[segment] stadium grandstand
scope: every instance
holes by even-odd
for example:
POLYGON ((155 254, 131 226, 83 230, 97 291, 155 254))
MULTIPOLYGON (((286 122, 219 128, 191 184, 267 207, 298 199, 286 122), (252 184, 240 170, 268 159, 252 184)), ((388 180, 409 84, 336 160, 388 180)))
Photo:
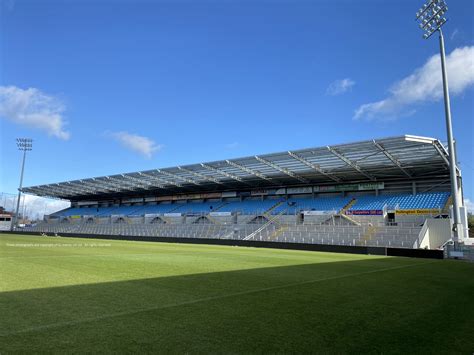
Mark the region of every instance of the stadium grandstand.
MULTIPOLYGON (((197 238, 357 246, 373 246, 438 249, 451 239, 451 203, 448 153, 445 146, 437 139, 408 135, 346 144, 313 148, 234 159, 77 180, 22 188, 23 193, 69 200, 72 207, 47 216, 37 225, 26 228, 29 232, 84 234, 99 236, 197 238)), ((463 206, 463 226, 467 226, 466 210, 463 206)), ((462 231, 467 237, 467 227, 462 231)), ((461 183, 459 193, 462 197, 461 183)))

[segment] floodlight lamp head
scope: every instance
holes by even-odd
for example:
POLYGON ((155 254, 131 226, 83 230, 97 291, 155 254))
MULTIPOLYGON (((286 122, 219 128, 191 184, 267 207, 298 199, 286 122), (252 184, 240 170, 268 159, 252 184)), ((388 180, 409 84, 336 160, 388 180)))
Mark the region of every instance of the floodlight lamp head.
POLYGON ((443 16, 447 10, 447 6, 444 0, 430 0, 424 4, 421 10, 416 13, 416 20, 419 21, 419 27, 424 31, 423 38, 427 39, 436 31, 440 30, 441 26, 447 21, 443 16))
POLYGON ((32 150, 32 144, 33 140, 29 138, 18 138, 16 139, 17 143, 17 146, 19 150, 30 151, 32 150))

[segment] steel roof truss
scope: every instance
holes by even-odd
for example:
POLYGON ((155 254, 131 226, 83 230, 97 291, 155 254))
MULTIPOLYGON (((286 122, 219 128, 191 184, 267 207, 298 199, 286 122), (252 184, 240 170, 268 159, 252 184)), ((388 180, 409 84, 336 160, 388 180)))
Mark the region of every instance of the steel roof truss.
MULTIPOLYGON (((83 184, 90 187, 99 192, 106 192, 113 191, 117 192, 121 190, 115 187, 115 185, 111 185, 104 181, 98 179, 92 178, 93 181, 90 181, 80 180, 81 184, 83 184)), ((74 184, 78 184, 77 182, 73 182, 74 184)))
POLYGON ((343 155, 333 148, 329 146, 327 146, 327 148, 332 154, 336 156, 343 161, 348 165, 357 171, 371 180, 377 180, 373 176, 369 174, 364 171, 354 162, 347 158, 343 155))
POLYGON ((51 185, 46 185, 46 191, 50 191, 50 196, 60 196, 58 195, 65 196, 73 196, 79 194, 83 194, 83 192, 79 192, 80 190, 79 191, 75 189, 69 190, 66 188, 59 185, 55 185, 49 184, 51 185))
MULTIPOLYGON (((138 172, 139 175, 148 178, 148 179, 142 181, 148 184, 150 186, 154 186, 158 187, 162 189, 166 189, 166 187, 163 183, 170 185, 175 185, 173 186, 181 187, 182 185, 173 182, 159 177, 154 175, 140 172, 138 172), (153 180, 151 181, 156 181, 156 183, 150 181, 149 179, 153 180)), ((139 179, 134 177, 133 177, 135 179, 139 179)), ((130 178, 132 178, 131 175, 130 178)))
POLYGON ((87 189, 93 192, 107 192, 111 190, 106 189, 98 189, 98 185, 97 184, 88 182, 89 181, 80 180, 80 182, 75 181, 67 182, 71 185, 77 188, 82 188, 87 189))
POLYGON ((161 184, 156 184, 145 179, 142 179, 128 175, 124 174, 122 174, 122 178, 135 182, 133 183, 141 188, 147 189, 151 188, 156 187, 163 189, 165 189, 165 186, 161 184))
POLYGON ((44 186, 39 186, 37 187, 30 187, 22 188, 21 192, 22 191, 24 193, 30 193, 35 194, 39 196, 44 196, 42 195, 46 194, 46 190, 45 190, 44 186))
MULTIPOLYGON (((200 183, 198 181, 187 178, 177 174, 171 173, 170 172, 158 169, 157 168, 157 172, 158 172, 169 177, 176 179, 178 179, 187 183, 196 185, 200 185, 200 183)), ((178 186, 177 184, 176 186, 178 186)))
POLYGON ((408 178, 412 175, 422 176, 425 171, 428 175, 436 173, 446 174, 446 170, 440 171, 445 167, 449 167, 449 155, 442 143, 433 138, 401 136, 332 146, 311 148, 288 152, 284 152, 194 165, 183 167, 174 167, 163 170, 155 169, 148 171, 117 175, 64 182, 55 184, 27 187, 22 190, 33 192, 41 196, 69 198, 81 197, 86 198, 104 194, 118 193, 152 188, 152 184, 159 188, 168 188, 178 192, 194 185, 208 185, 239 186, 236 182, 262 186, 271 184, 280 186, 281 182, 289 183, 294 179, 304 183, 326 182, 330 177, 333 181, 360 180, 360 174, 373 181, 388 176, 408 178), (317 154, 314 158, 309 154, 317 154))
POLYGON ((63 184, 61 184, 61 187, 64 187, 65 189, 69 189, 72 187, 73 190, 79 191, 84 194, 85 193, 93 193, 93 194, 97 193, 97 189, 94 189, 87 186, 82 185, 78 185, 74 184, 71 182, 66 182, 67 186, 66 186, 63 184))
POLYGON ((294 153, 288 150, 288 154, 293 158, 311 168, 321 174, 327 177, 336 182, 338 182, 342 180, 338 178, 329 174, 323 170, 317 165, 294 153))
POLYGON ((439 155, 443 160, 448 168, 449 168, 449 161, 448 159, 449 155, 448 153, 442 144, 437 140, 436 139, 433 143, 433 145, 439 155))
POLYGON ((271 179, 273 178, 268 177, 264 174, 260 172, 250 168, 244 166, 229 160, 226 160, 226 163, 247 173, 258 177, 261 179, 275 184, 275 182, 271 179))
POLYGON ((105 177, 106 180, 107 178, 107 184, 109 184, 116 187, 120 190, 124 190, 133 191, 137 189, 137 184, 124 180, 109 176, 105 177))
POLYGON ((214 177, 207 176, 203 174, 178 166, 178 169, 191 174, 192 175, 202 179, 205 180, 213 182, 217 184, 223 185, 223 183, 217 179, 213 178, 214 177))
POLYGON ((242 178, 239 177, 235 175, 224 171, 209 165, 203 163, 199 164, 204 168, 222 175, 239 182, 243 182, 242 178))
POLYGON ((300 181, 301 182, 306 183, 310 182, 308 180, 296 174, 285 168, 281 167, 274 163, 258 156, 255 156, 255 160, 256 159, 260 162, 271 167, 272 168, 289 176, 300 181))
MULTIPOLYGON (((449 154, 448 152, 438 139, 433 141, 433 146, 434 146, 438 153, 443 159, 449 169, 449 159, 448 161, 449 154)), ((459 169, 457 165, 456 167, 456 171, 458 176, 462 175, 461 174, 459 169)))
POLYGON ((397 158, 396 158, 389 152, 380 144, 374 140, 373 141, 374 145, 394 164, 407 176, 410 178, 412 177, 410 173, 405 169, 397 158))

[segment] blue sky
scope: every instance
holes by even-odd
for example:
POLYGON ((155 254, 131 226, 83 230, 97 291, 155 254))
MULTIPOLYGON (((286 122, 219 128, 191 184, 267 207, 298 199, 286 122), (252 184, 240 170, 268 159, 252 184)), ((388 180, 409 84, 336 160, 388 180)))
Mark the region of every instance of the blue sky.
MULTIPOLYGON (((408 0, 249 1, 245 0, 209 1, 111 1, 63 1, 3 0, 1 6, 0 100, 1 160, 0 191, 15 193, 18 184, 20 155, 15 146, 15 137, 34 138, 34 150, 29 154, 24 182, 26 186, 190 163, 405 134, 431 136, 445 140, 444 110, 438 86, 429 84, 440 80, 438 64, 429 60, 438 53, 437 35, 425 41, 413 15, 424 2, 408 0), (414 87, 423 88, 423 96, 405 89, 414 87)), ((473 171, 474 25, 472 16, 474 4, 471 0, 451 0, 445 30, 447 54, 451 54, 452 110, 466 197, 474 201, 473 171)))

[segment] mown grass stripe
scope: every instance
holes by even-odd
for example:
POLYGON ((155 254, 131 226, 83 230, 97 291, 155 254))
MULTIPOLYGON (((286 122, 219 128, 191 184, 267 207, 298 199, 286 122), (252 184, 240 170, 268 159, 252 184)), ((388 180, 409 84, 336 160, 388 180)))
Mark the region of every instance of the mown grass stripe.
POLYGON ((281 289, 306 285, 320 282, 372 274, 380 272, 390 271, 435 263, 439 261, 430 261, 428 262, 411 264, 373 270, 330 277, 320 279, 310 280, 294 283, 251 290, 216 296, 208 297, 172 304, 145 308, 139 310, 119 312, 100 316, 65 322, 61 322, 28 328, 20 330, 9 332, 0 333, 0 337, 4 337, 31 332, 41 331, 51 329, 58 328, 90 322, 124 316, 164 309, 183 306, 229 298, 281 289))

